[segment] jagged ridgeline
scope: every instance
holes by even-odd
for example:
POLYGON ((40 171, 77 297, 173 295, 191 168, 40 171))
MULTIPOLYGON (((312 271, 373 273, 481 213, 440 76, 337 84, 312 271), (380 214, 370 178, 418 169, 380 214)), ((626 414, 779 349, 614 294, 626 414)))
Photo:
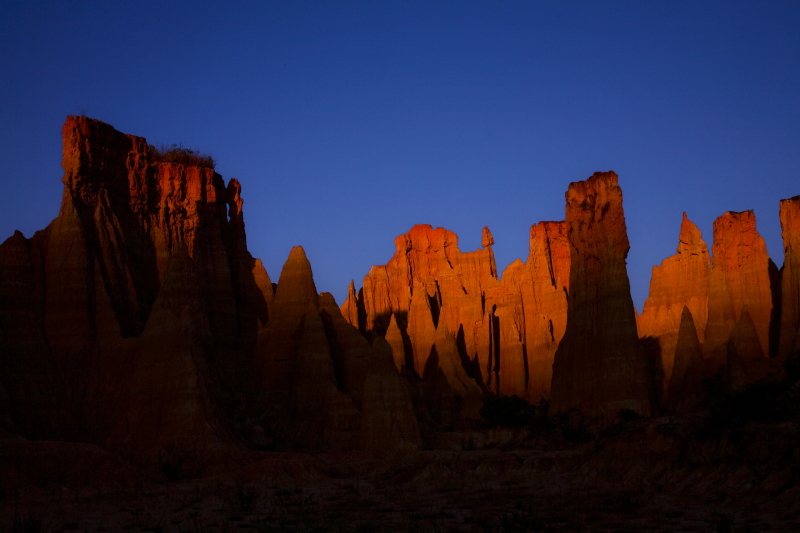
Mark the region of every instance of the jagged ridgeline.
POLYGON ((455 233, 421 224, 395 240, 396 252, 386 265, 373 267, 358 291, 354 282, 341 309, 329 293, 318 294, 303 248, 293 249, 275 285, 261 263, 247 251, 240 183, 223 179, 201 153, 195 158, 167 157, 140 137, 122 134, 106 124, 84 117, 69 117, 63 128, 64 193, 59 215, 48 227, 27 238, 17 231, 0 246, 0 429, 29 438, 92 442, 150 462, 187 443, 204 449, 205 458, 247 449, 415 449, 432 433, 480 427, 482 402, 489 395, 516 395, 531 403, 549 400, 551 413, 578 410, 599 420, 613 420, 622 409, 648 414, 696 409, 702 380, 717 373, 736 386, 762 378, 800 345, 800 196, 779 203, 786 257, 782 273, 768 257, 751 212, 723 214, 715 223, 712 256, 696 227, 684 215, 677 254, 654 268, 650 295, 639 317, 633 307, 625 264, 629 246, 617 175, 609 171, 569 185, 564 222, 541 222, 531 227, 529 257, 497 273, 490 230, 484 229, 481 250, 460 252, 455 233))

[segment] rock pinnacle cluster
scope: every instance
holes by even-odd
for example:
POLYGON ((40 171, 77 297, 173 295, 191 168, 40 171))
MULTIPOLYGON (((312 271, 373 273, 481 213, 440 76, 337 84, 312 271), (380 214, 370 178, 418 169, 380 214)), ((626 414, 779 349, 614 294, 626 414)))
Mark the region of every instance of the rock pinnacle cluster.
POLYGON ((490 228, 484 226, 479 250, 462 252, 454 232, 419 224, 395 239, 395 252, 385 265, 373 266, 360 285, 352 281, 340 306, 329 293, 319 293, 303 247, 292 248, 276 284, 247 248, 241 183, 227 182, 211 167, 160 161, 144 138, 123 134, 101 121, 69 116, 63 128, 63 197, 58 217, 30 238, 17 232, 0 245, 0 432, 29 439, 77 441, 96 444, 150 465, 176 447, 201 449, 204 458, 223 457, 245 449, 387 451, 420 449, 433 434, 483 428, 482 406, 489 395, 516 396, 560 414, 577 411, 602 423, 627 410, 644 415, 695 410, 702 400, 702 380, 717 374, 738 387, 762 377, 800 349, 800 196, 779 202, 785 254, 782 270, 769 258, 751 211, 722 214, 715 223, 711 251, 685 213, 681 222, 677 253, 653 268, 650 294, 639 316, 632 304, 626 262, 629 246, 618 176, 604 171, 568 186, 564 221, 542 221, 531 226, 529 256, 497 271, 490 228))

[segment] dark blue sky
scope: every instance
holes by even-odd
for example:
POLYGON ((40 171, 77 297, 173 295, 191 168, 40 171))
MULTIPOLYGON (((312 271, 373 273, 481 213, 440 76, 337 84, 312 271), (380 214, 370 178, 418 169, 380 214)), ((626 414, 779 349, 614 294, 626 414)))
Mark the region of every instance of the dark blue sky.
POLYGON ((224 178, 242 181, 249 248, 264 263, 275 282, 292 245, 303 245, 313 265, 318 289, 333 292, 340 304, 352 277, 358 286, 371 265, 387 263, 394 250, 393 239, 419 222, 458 232, 462 251, 477 249, 484 224, 493 231, 499 270, 528 252, 528 227, 541 220, 562 220, 567 184, 613 168, 620 176, 631 247, 628 262, 634 301, 640 310, 648 289, 651 267, 675 251, 682 211, 698 224, 710 246, 712 221, 724 211, 754 209, 772 257, 779 266, 783 260, 778 213, 778 200, 800 194, 800 2, 420 2, 171 2, 5 1, 0 4, 0 240, 20 229, 27 237, 56 217, 61 196, 60 129, 66 115, 83 113, 155 143, 180 143, 212 153, 224 178))

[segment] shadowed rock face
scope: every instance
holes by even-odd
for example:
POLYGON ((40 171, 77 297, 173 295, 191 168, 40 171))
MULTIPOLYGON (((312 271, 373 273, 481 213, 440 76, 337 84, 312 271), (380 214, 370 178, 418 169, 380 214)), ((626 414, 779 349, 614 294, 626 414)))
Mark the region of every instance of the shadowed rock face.
POLYGON ((620 409, 631 409, 645 415, 650 413, 646 376, 639 352, 635 316, 626 268, 626 259, 629 248, 622 205, 622 195, 615 172, 596 173, 587 180, 571 184, 567 193, 566 220, 571 256, 567 328, 554 357, 551 410, 565 412, 575 408, 585 413, 614 418, 620 409))
POLYGON ((674 410, 678 412, 689 411, 695 407, 698 401, 697 395, 700 391, 700 383, 705 374, 700 342, 691 312, 688 306, 683 307, 676 345, 673 369, 666 396, 666 402, 674 410))
MULTIPOLYGON (((318 297, 311 270, 302 248, 293 249, 281 275, 276 295, 264 266, 247 252, 240 185, 235 179, 226 184, 211 168, 155 162, 144 138, 121 134, 105 123, 83 117, 69 117, 63 129, 64 195, 59 215, 48 227, 27 240, 19 231, 0 246, 0 426, 31 438, 81 440, 106 445, 141 460, 153 462, 166 450, 191 448, 204 454, 237 448, 231 427, 258 444, 278 440, 307 447, 349 447, 370 444, 381 428, 377 415, 363 425, 358 408, 364 400, 367 377, 375 351, 342 316, 329 294, 318 297), (268 435, 251 421, 277 415, 268 435)), ((409 399, 397 390, 386 398, 371 400, 372 409, 385 404, 403 429, 379 440, 385 446, 419 447, 419 432, 409 399)), ((382 370, 374 372, 372 387, 395 387, 400 373, 382 370)))
POLYGON ((252 410, 253 417, 264 421, 267 431, 279 444, 310 449, 328 448, 345 449, 360 447, 372 449, 380 445, 383 449, 419 447, 419 432, 410 398, 401 394, 405 389, 398 389, 399 372, 392 366, 390 371, 373 360, 387 357, 386 350, 374 349, 353 325, 348 323, 329 293, 317 294, 311 267, 301 247, 294 247, 283 267, 271 311, 271 319, 261 331, 255 356, 256 366, 262 368, 261 379, 254 387, 261 399, 252 410), (384 419, 375 412, 385 407, 384 419), (382 386, 386 387, 386 394, 376 391, 382 386))
POLYGON ((410 394, 405 383, 392 363, 390 347, 383 338, 378 337, 373 344, 373 354, 365 381, 361 417, 361 446, 365 449, 375 451, 386 451, 394 448, 407 449, 421 449, 421 436, 410 394))
POLYGON ((299 246, 292 249, 288 258, 282 269, 272 307, 272 316, 266 327, 260 332, 255 357, 255 367, 261 369, 260 376, 253 385, 254 390, 264 397, 264 407, 275 425, 275 431, 289 413, 292 397, 294 372, 297 364, 298 349, 303 331, 304 318, 309 307, 318 309, 318 296, 314 282, 311 267, 303 249, 299 246))
POLYGON ((757 233, 755 215, 751 210, 738 213, 729 212, 717 218, 714 223, 714 237, 712 267, 709 282, 708 320, 704 350, 707 356, 727 343, 746 306, 757 333, 762 355, 770 354, 770 322, 772 317, 773 299, 770 276, 770 262, 764 239, 757 233))
MULTIPOLYGON (((59 216, 45 229, 28 240, 18 233, 0 246, 0 324, 8 339, 2 363, 8 377, 14 425, 22 434, 52 438, 79 438, 83 434, 114 434, 114 421, 102 396, 98 377, 115 370, 107 367, 128 338, 152 338, 158 314, 152 308, 161 295, 173 254, 181 247, 196 281, 192 289, 199 310, 192 319, 163 319, 174 324, 176 338, 201 315, 208 335, 204 340, 204 375, 196 379, 215 381, 216 393, 240 387, 245 354, 255 343, 258 324, 266 322, 272 286, 266 273, 246 251, 240 187, 234 180, 227 186, 211 168, 154 162, 145 139, 120 133, 107 124, 83 117, 69 117, 63 127, 64 192, 59 216)), ((208 388, 196 387, 199 405, 207 403, 208 388)))
POLYGON ((800 196, 780 201, 780 217, 785 254, 781 279, 782 303, 779 356, 784 357, 800 350, 800 196))
POLYGON ((661 265, 653 267, 649 296, 645 302, 642 314, 637 317, 638 332, 640 337, 654 337, 658 339, 661 352, 661 360, 665 378, 662 389, 666 389, 672 374, 680 329, 683 322, 684 307, 688 308, 700 342, 705 341, 705 332, 708 315, 708 288, 711 265, 708 249, 699 230, 687 217, 684 212, 680 231, 679 242, 676 254, 662 261, 661 265))

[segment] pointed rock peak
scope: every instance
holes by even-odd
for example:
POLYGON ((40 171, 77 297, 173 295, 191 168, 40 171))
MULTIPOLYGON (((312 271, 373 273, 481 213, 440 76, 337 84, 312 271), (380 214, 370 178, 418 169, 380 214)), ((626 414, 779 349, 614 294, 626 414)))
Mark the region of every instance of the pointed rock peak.
POLYGON ((438 324, 436 328, 435 338, 435 342, 439 342, 440 339, 449 338, 454 338, 452 332, 449 327, 447 317, 447 313, 441 313, 438 324))
POLYGON ((481 244, 483 248, 494 245, 495 242, 491 233, 488 226, 484 226, 482 232, 482 244, 481 244))
POLYGON ((406 360, 404 340, 401 332, 396 320, 394 313, 392 313, 385 337, 377 337, 376 340, 383 339, 391 348, 394 363, 398 372, 407 364, 406 360))
MULTIPOLYGON (((342 323, 348 321, 337 304, 333 295, 327 292, 322 292, 319 296, 319 309, 320 313, 325 312, 333 321, 338 328, 342 323)), ((365 339, 359 335, 360 339, 365 341, 365 339)))
POLYGON ((357 293, 356 293, 354 280, 351 279, 350 283, 348 287, 348 299, 350 299, 354 301, 357 299, 357 293))
POLYGON ((355 285, 352 279, 348 288, 348 296, 340 308, 340 311, 346 321, 351 325, 358 329, 360 327, 359 320, 359 306, 358 297, 355 289, 355 285))
POLYGON ((304 250, 302 246, 294 246, 291 250, 287 260, 287 265, 292 264, 300 264, 307 265, 310 270, 310 263, 308 260, 304 250))
POLYGON ((693 222, 689 220, 685 212, 683 214, 677 252, 681 254, 685 253, 692 254, 708 254, 707 243, 703 240, 701 232, 693 222))
POLYGON ((677 408, 682 404, 686 404, 686 407, 692 407, 692 398, 686 397, 687 393, 695 392, 703 375, 703 365, 700 345, 692 314, 688 306, 684 305, 681 316, 673 370, 669 380, 668 391, 668 402, 673 408, 677 408))
POLYGON ((525 264, 519 257, 506 267, 506 268, 501 275, 501 281, 506 279, 511 276, 512 277, 521 272, 525 270, 525 264))
POLYGON ((268 301, 271 302, 274 295, 274 292, 271 280, 267 271, 262 262, 259 258, 255 258, 252 271, 258 285, 261 289, 268 301))
POLYGON ((392 331, 394 334, 395 330, 399 336, 400 330, 397 323, 394 312, 393 314, 392 312, 390 319, 389 325, 387 329, 387 333, 386 336, 389 336, 389 332, 392 331))
POLYGON ((23 233, 18 230, 15 230, 12 236, 6 239, 2 244, 7 244, 11 245, 12 243, 15 245, 21 244, 25 242, 25 238, 23 233))
POLYGON ((693 315, 687 305, 684 305, 682 311, 678 334, 678 344, 679 346, 688 342, 692 344, 692 346, 697 345, 697 349, 699 350, 699 339, 693 315))
POLYGON ((323 292, 319 294, 319 308, 329 310, 336 309, 338 312, 338 306, 333 295, 328 292, 323 292))
POLYGON ((740 318, 733 330, 728 343, 735 347, 738 355, 741 359, 746 361, 764 358, 764 352, 761 345, 755 324, 746 306, 742 310, 740 318))
POLYGON ((275 298, 275 306, 282 305, 290 302, 299 306, 302 305, 303 309, 312 302, 316 306, 318 297, 311 266, 302 247, 296 246, 291 251, 288 258, 281 271, 275 298))

